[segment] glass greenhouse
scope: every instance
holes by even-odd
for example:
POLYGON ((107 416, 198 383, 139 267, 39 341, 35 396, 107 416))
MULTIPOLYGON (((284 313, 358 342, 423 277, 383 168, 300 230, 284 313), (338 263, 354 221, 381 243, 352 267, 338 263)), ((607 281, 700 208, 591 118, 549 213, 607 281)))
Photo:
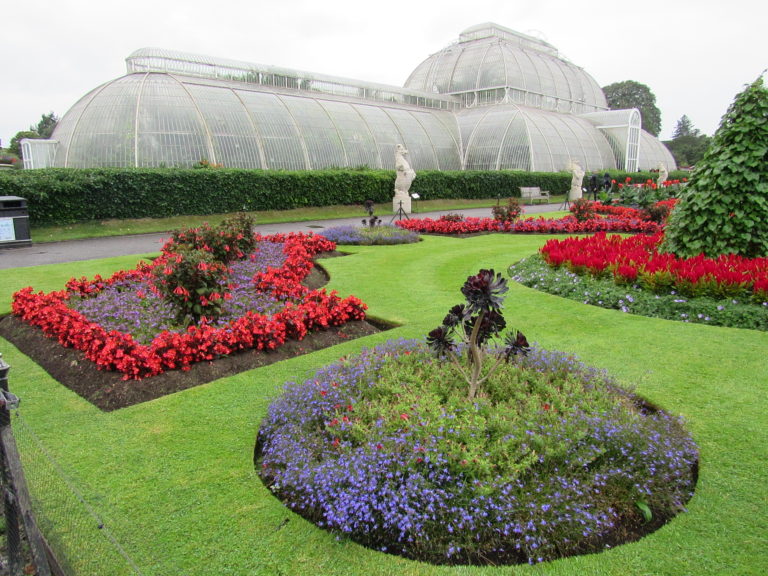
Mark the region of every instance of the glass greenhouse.
POLYGON ((318 169, 336 166, 393 169, 396 144, 407 147, 413 169, 562 171, 573 158, 587 171, 619 168, 632 171, 657 167, 661 161, 671 170, 676 163, 664 145, 641 128, 638 110, 609 111, 602 91, 591 75, 563 58, 551 44, 491 23, 465 29, 458 41, 425 59, 411 74, 403 88, 275 67, 150 48, 139 49, 127 58, 127 74, 94 89, 78 101, 62 118, 50 140, 27 140, 23 142, 25 167, 122 167, 193 166, 202 160, 232 168, 273 169, 318 169))

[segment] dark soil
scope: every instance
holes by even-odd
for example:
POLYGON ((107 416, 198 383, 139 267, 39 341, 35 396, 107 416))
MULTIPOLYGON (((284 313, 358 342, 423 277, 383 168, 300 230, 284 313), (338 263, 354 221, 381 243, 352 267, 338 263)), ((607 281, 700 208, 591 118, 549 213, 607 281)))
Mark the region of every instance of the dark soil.
MULTIPOLYGON (((142 380, 123 380, 120 373, 100 370, 79 351, 61 346, 57 340, 46 337, 41 329, 29 325, 12 315, 0 317, 0 335, 12 343, 22 352, 43 368, 56 380, 102 410, 110 411, 144 402, 248 370, 322 349, 352 339, 374 334, 389 327, 379 324, 375 325, 370 321, 354 321, 339 327, 330 327, 326 330, 309 333, 302 341, 289 340, 275 351, 245 351, 212 361, 194 364, 189 371, 173 370, 142 380)), ((320 288, 328 282, 328 275, 317 264, 303 284, 311 288, 320 288)))

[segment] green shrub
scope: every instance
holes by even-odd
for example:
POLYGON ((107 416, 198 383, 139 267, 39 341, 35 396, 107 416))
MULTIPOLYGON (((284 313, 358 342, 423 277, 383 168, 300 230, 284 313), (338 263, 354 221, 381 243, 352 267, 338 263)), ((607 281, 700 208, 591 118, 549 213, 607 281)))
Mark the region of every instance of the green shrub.
POLYGON ((229 272, 225 264, 217 260, 210 252, 184 244, 174 246, 174 251, 163 255, 164 261, 154 269, 155 285, 164 299, 172 304, 177 310, 176 321, 181 324, 199 324, 203 317, 213 321, 220 316, 229 272))
POLYGON ((760 77, 736 97, 723 119, 707 151, 697 167, 667 224, 664 249, 682 257, 692 257, 702 253, 709 257, 732 253, 751 258, 768 256, 768 161, 768 121, 768 91, 760 77))
MULTIPOLYGON (((0 172, 0 195, 12 195, 27 198, 31 223, 36 225, 59 224, 96 220, 200 215, 246 211, 284 210, 309 206, 361 205, 367 200, 382 204, 391 200, 394 188, 395 171, 369 170, 273 171, 225 169, 49 169, 0 172)), ((559 190, 566 188, 569 176, 564 173, 421 171, 411 190, 425 199, 471 199, 519 196, 519 186, 539 186, 546 189, 559 190)))
POLYGON ((583 197, 576 200, 571 204, 570 211, 574 216, 578 222, 583 222, 594 219, 597 217, 593 203, 586 198, 583 197))
POLYGON ((494 219, 501 222, 508 222, 512 223, 518 219, 522 213, 523 210, 517 198, 509 198, 506 206, 500 205, 492 207, 492 214, 494 219))

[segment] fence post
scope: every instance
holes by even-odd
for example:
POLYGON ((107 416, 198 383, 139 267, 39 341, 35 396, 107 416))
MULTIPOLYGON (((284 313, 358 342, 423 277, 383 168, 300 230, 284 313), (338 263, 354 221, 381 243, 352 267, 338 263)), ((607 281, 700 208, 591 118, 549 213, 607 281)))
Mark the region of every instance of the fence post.
MULTIPOLYGON (((10 408, 18 406, 19 399, 9 392, 8 381, 9 366, 0 355, 0 451, 5 509, 9 562, 9 575, 14 576, 21 576, 25 567, 20 538, 20 521, 23 521, 28 543, 38 576, 51 576, 51 565, 49 561, 48 548, 39 530, 32 511, 32 507, 20 458, 11 425, 10 408)), ((63 570, 56 573, 63 575, 63 570)))
MULTIPOLYGON (((16 503, 10 477, 10 473, 3 443, 0 441, 0 456, 2 460, 2 486, 9 567, 9 573, 13 576, 21 573, 22 568, 21 545, 16 503)), ((8 375, 10 368, 0 355, 0 434, 10 427, 10 414, 6 405, 5 394, 8 390, 8 375)))

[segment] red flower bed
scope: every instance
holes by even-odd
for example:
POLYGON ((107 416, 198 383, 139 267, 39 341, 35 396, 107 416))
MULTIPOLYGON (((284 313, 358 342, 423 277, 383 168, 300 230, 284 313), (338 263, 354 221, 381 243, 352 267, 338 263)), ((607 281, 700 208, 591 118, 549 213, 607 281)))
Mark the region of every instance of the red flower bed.
POLYGON ((757 301, 768 301, 768 258, 749 259, 733 254, 710 258, 700 255, 693 258, 683 259, 669 253, 659 253, 658 248, 663 238, 662 232, 652 235, 637 235, 627 238, 601 233, 589 237, 548 240, 540 251, 546 262, 553 267, 565 266, 576 273, 588 273, 593 275, 612 274, 617 283, 639 282, 648 288, 657 291, 673 289, 686 296, 710 296, 722 298, 742 294, 752 294, 757 301))
POLYGON ((619 214, 613 214, 605 218, 597 218, 581 222, 577 221, 575 217, 569 215, 559 219, 529 218, 512 222, 502 222, 489 218, 469 217, 459 221, 448 219, 434 219, 428 218, 396 221, 396 225, 402 228, 425 234, 470 234, 482 232, 523 233, 581 233, 614 232, 653 233, 660 231, 660 225, 643 219, 637 210, 626 208, 619 214))
POLYGON ((310 290, 300 284, 313 267, 312 258, 320 252, 334 250, 335 244, 320 236, 293 233, 256 238, 260 241, 283 243, 286 260, 280 269, 271 268, 253 277, 260 290, 270 290, 283 297, 290 297, 281 311, 269 317, 251 312, 223 326, 212 326, 205 323, 190 327, 184 333, 162 332, 147 346, 136 342, 130 334, 114 331, 107 331, 67 306, 67 301, 72 294, 96 294, 109 284, 128 277, 139 277, 151 274, 153 266, 142 263, 134 270, 118 272, 108 279, 97 276, 92 280, 74 278, 67 282, 65 290, 48 293, 34 293, 30 286, 13 294, 12 312, 28 323, 41 328, 45 334, 57 338, 62 345, 79 349, 101 369, 122 372, 124 379, 141 379, 174 369, 188 370, 192 363, 207 361, 245 349, 270 350, 281 346, 287 338, 301 339, 311 330, 363 319, 367 306, 353 295, 342 300, 334 290, 329 295, 323 290, 310 290))

